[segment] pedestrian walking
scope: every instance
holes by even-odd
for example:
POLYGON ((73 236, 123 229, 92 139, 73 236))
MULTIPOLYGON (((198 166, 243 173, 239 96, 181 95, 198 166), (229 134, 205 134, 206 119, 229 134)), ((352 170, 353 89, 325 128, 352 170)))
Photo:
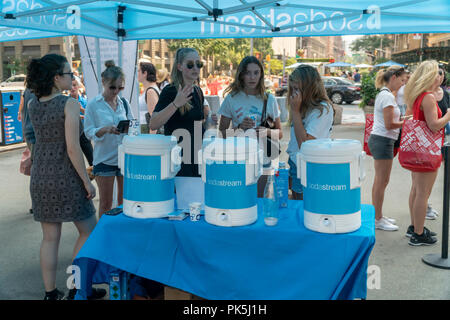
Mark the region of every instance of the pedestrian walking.
POLYGON ((159 99, 160 90, 157 84, 157 73, 156 69, 152 63, 148 61, 143 60, 139 62, 138 73, 138 81, 143 84, 143 93, 139 97, 139 120, 141 124, 141 133, 156 133, 156 131, 151 131, 149 127, 152 114, 159 99))
MULTIPOLYGON (((65 90, 71 90, 73 76, 70 65, 65 57, 54 54, 49 54, 39 59, 33 59, 28 66, 26 85, 37 97, 30 101, 28 108, 29 115, 34 131, 36 139, 33 154, 30 189, 35 220, 41 223, 43 235, 40 251, 40 259, 45 291, 45 300, 54 300, 61 299, 64 294, 56 288, 56 276, 58 252, 63 222, 73 222, 79 233, 73 252, 73 260, 96 224, 95 209, 92 200, 97 193, 89 178, 84 165, 84 161, 79 141, 80 131, 79 103, 74 99, 61 94, 65 90)), ((101 295, 107 294, 104 290, 95 292, 101 295)))

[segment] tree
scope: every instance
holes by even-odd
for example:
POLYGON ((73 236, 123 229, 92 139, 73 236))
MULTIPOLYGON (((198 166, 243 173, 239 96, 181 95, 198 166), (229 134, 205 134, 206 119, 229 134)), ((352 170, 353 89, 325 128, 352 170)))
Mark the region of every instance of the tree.
POLYGON ((393 44, 391 39, 388 38, 388 35, 380 35, 382 36, 374 35, 366 35, 357 39, 352 42, 350 47, 353 52, 357 52, 362 51, 367 53, 374 54, 376 49, 385 48, 390 46, 393 44), (382 44, 381 42, 382 39, 382 44))
MULTIPOLYGON (((199 53, 200 56, 212 56, 215 61, 219 60, 221 63, 219 68, 214 64, 215 71, 219 71, 224 69, 228 70, 230 64, 232 64, 234 69, 235 69, 244 57, 250 54, 250 39, 246 38, 239 38, 235 39, 183 39, 171 40, 168 46, 169 50, 173 52, 182 47, 190 47, 196 49, 199 53)), ((273 55, 272 45, 272 38, 258 38, 254 40, 254 52, 260 52, 264 58, 268 54, 273 55)))

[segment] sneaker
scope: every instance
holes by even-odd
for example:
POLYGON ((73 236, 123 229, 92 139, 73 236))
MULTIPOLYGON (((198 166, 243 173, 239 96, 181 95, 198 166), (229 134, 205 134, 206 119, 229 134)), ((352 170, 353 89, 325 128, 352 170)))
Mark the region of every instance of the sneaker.
MULTIPOLYGON (((407 231, 405 235, 406 237, 410 238, 414 232, 414 227, 415 226, 411 225, 407 228, 407 231)), ((424 230, 426 230, 430 235, 434 237, 437 236, 437 233, 434 232, 425 227, 424 226, 424 230)))
POLYGON ((384 217, 380 218, 382 219, 376 220, 375 221, 375 228, 378 229, 386 231, 396 231, 400 228, 390 222, 384 217))
POLYGON ((72 288, 74 289, 69 289, 67 296, 66 295, 65 300, 74 300, 75 298, 75 297, 77 290, 76 288, 72 288))
POLYGON ((437 242, 437 238, 431 236, 430 232, 425 229, 421 236, 419 235, 414 232, 411 237, 408 243, 409 245, 414 246, 418 246, 425 245, 427 246, 435 244, 437 242))
POLYGON ((48 301, 55 300, 62 300, 64 297, 64 293, 61 291, 55 288, 53 291, 47 292, 45 294, 44 300, 48 301))
POLYGON ((438 212, 429 205, 427 207, 426 219, 431 220, 435 220, 437 218, 438 214, 438 212))
POLYGON ((384 216, 385 219, 392 224, 396 225, 394 224, 396 224, 396 220, 393 218, 388 217, 384 216))

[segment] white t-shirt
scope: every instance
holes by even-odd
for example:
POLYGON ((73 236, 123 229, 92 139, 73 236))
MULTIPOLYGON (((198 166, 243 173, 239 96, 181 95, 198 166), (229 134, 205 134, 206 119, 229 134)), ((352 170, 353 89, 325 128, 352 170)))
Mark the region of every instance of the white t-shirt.
MULTIPOLYGON (((316 109, 313 109, 309 112, 306 115, 302 122, 307 134, 313 136, 317 139, 322 139, 329 138, 331 134, 332 127, 333 121, 334 116, 332 107, 326 102, 321 102, 325 107, 320 116, 320 110, 316 109)), ((290 130, 290 140, 286 151, 291 159, 296 165, 298 167, 296 156, 295 154, 300 150, 296 138, 293 123, 290 130)))
POLYGON ((375 100, 374 115, 374 121, 372 130, 371 134, 386 137, 397 141, 400 129, 399 128, 390 130, 386 129, 383 112, 384 108, 391 106, 395 107, 394 108, 394 121, 399 121, 400 115, 401 113, 394 96, 391 91, 387 88, 383 87, 380 92, 377 96, 375 100))
POLYGON ((398 91, 396 97, 396 101, 398 105, 403 105, 405 104, 404 97, 404 93, 405 85, 403 85, 398 91))
POLYGON ((118 96, 117 99, 117 107, 115 112, 111 107, 104 99, 103 95, 101 93, 89 102, 85 110, 84 131, 87 138, 94 141, 93 162, 94 166, 100 163, 116 166, 118 165, 118 146, 120 145, 125 134, 121 134, 119 135, 106 133, 101 137, 97 137, 96 134, 101 128, 108 126, 117 126, 120 121, 128 119, 129 120, 133 119, 133 115, 130 107, 128 107, 128 117, 122 101, 118 96))
MULTIPOLYGON (((256 126, 260 126, 264 102, 260 96, 252 95, 248 95, 244 92, 241 91, 233 96, 230 94, 227 95, 222 103, 218 113, 219 114, 232 119, 232 124, 234 129, 240 124, 241 124, 244 118, 254 114, 256 120, 256 126)), ((280 112, 278 104, 272 93, 268 95, 266 114, 274 120, 280 117, 280 112)))

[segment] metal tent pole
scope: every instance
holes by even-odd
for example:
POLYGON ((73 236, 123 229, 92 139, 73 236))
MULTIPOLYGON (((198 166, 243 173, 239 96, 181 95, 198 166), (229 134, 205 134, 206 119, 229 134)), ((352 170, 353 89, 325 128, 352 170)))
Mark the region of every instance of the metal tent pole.
POLYGON ((443 146, 442 151, 444 159, 444 185, 443 208, 442 243, 442 247, 441 254, 427 254, 422 257, 422 261, 426 264, 437 268, 450 269, 450 261, 448 258, 449 227, 449 204, 450 196, 449 198, 450 186, 450 143, 447 143, 443 146))

